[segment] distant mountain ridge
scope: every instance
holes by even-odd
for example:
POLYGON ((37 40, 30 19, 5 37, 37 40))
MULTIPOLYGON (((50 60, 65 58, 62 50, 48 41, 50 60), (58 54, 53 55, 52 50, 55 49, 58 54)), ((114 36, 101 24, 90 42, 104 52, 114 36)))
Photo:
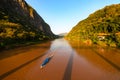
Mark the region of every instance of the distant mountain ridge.
POLYGON ((67 35, 67 33, 61 33, 58 35, 62 37, 67 35))
POLYGON ((23 0, 0 0, 0 39, 1 37, 0 41, 3 42, 5 41, 5 43, 13 41, 15 42, 17 40, 34 40, 38 39, 39 40, 50 39, 55 38, 55 36, 51 30, 49 25, 43 20, 41 16, 39 16, 37 12, 29 5, 23 0))
POLYGON ((104 36, 106 37, 105 40, 106 43, 111 42, 115 42, 117 46, 119 44, 120 44, 119 42, 120 38, 119 39, 120 25, 120 4, 112 4, 114 5, 107 6, 104 8, 97 11, 92 14, 89 15, 89 17, 81 21, 74 27, 73 28, 66 37, 67 38, 72 40, 73 39, 77 39, 82 40, 84 41, 89 39, 92 40, 93 44, 95 42, 96 44, 99 40, 98 39, 99 34, 104 34, 100 36, 104 36))

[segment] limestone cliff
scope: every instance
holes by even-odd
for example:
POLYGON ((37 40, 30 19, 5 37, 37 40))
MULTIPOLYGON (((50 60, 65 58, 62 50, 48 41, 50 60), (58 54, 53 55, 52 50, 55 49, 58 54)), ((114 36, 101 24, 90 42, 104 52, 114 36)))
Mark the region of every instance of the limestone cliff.
POLYGON ((42 19, 34 9, 23 0, 0 0, 0 42, 8 41, 10 42, 16 40, 33 40, 37 39, 41 40, 54 38, 55 36, 52 32, 49 25, 42 19))

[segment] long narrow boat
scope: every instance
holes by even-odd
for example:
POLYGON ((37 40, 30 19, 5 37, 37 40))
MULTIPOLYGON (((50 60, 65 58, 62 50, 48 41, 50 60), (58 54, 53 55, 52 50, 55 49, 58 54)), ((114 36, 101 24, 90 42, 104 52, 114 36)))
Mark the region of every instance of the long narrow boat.
POLYGON ((47 57, 43 62, 40 67, 41 68, 42 68, 50 61, 53 56, 52 54, 51 56, 47 57))

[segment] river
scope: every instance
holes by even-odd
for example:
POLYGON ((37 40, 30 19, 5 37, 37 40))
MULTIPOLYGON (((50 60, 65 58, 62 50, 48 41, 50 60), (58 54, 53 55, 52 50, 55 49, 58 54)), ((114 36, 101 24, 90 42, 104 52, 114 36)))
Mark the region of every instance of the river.
POLYGON ((0 52, 0 80, 120 80, 120 50, 115 48, 111 48, 96 46, 97 45, 91 46, 87 46, 79 42, 73 43, 75 42, 68 42, 67 40, 63 39, 57 39, 52 41, 51 41, 40 44, 33 45, 14 49, 0 52), (51 55, 54 55, 46 65, 41 69, 40 66, 45 59, 51 55))

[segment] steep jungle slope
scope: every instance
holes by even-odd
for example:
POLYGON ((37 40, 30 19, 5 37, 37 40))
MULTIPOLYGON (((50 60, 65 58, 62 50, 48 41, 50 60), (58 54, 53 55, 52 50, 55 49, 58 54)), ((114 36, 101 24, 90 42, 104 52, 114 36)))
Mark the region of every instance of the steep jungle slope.
POLYGON ((114 5, 107 6, 104 8, 97 11, 92 14, 88 15, 90 16, 84 20, 81 21, 74 27, 73 28, 66 37, 67 38, 72 40, 74 39, 78 39, 83 41, 87 40, 91 40, 93 43, 97 43, 102 39, 100 38, 104 38, 102 40, 108 45, 112 44, 110 43, 115 43, 116 46, 120 46, 120 33, 119 35, 120 31, 120 4, 112 4, 114 5))

